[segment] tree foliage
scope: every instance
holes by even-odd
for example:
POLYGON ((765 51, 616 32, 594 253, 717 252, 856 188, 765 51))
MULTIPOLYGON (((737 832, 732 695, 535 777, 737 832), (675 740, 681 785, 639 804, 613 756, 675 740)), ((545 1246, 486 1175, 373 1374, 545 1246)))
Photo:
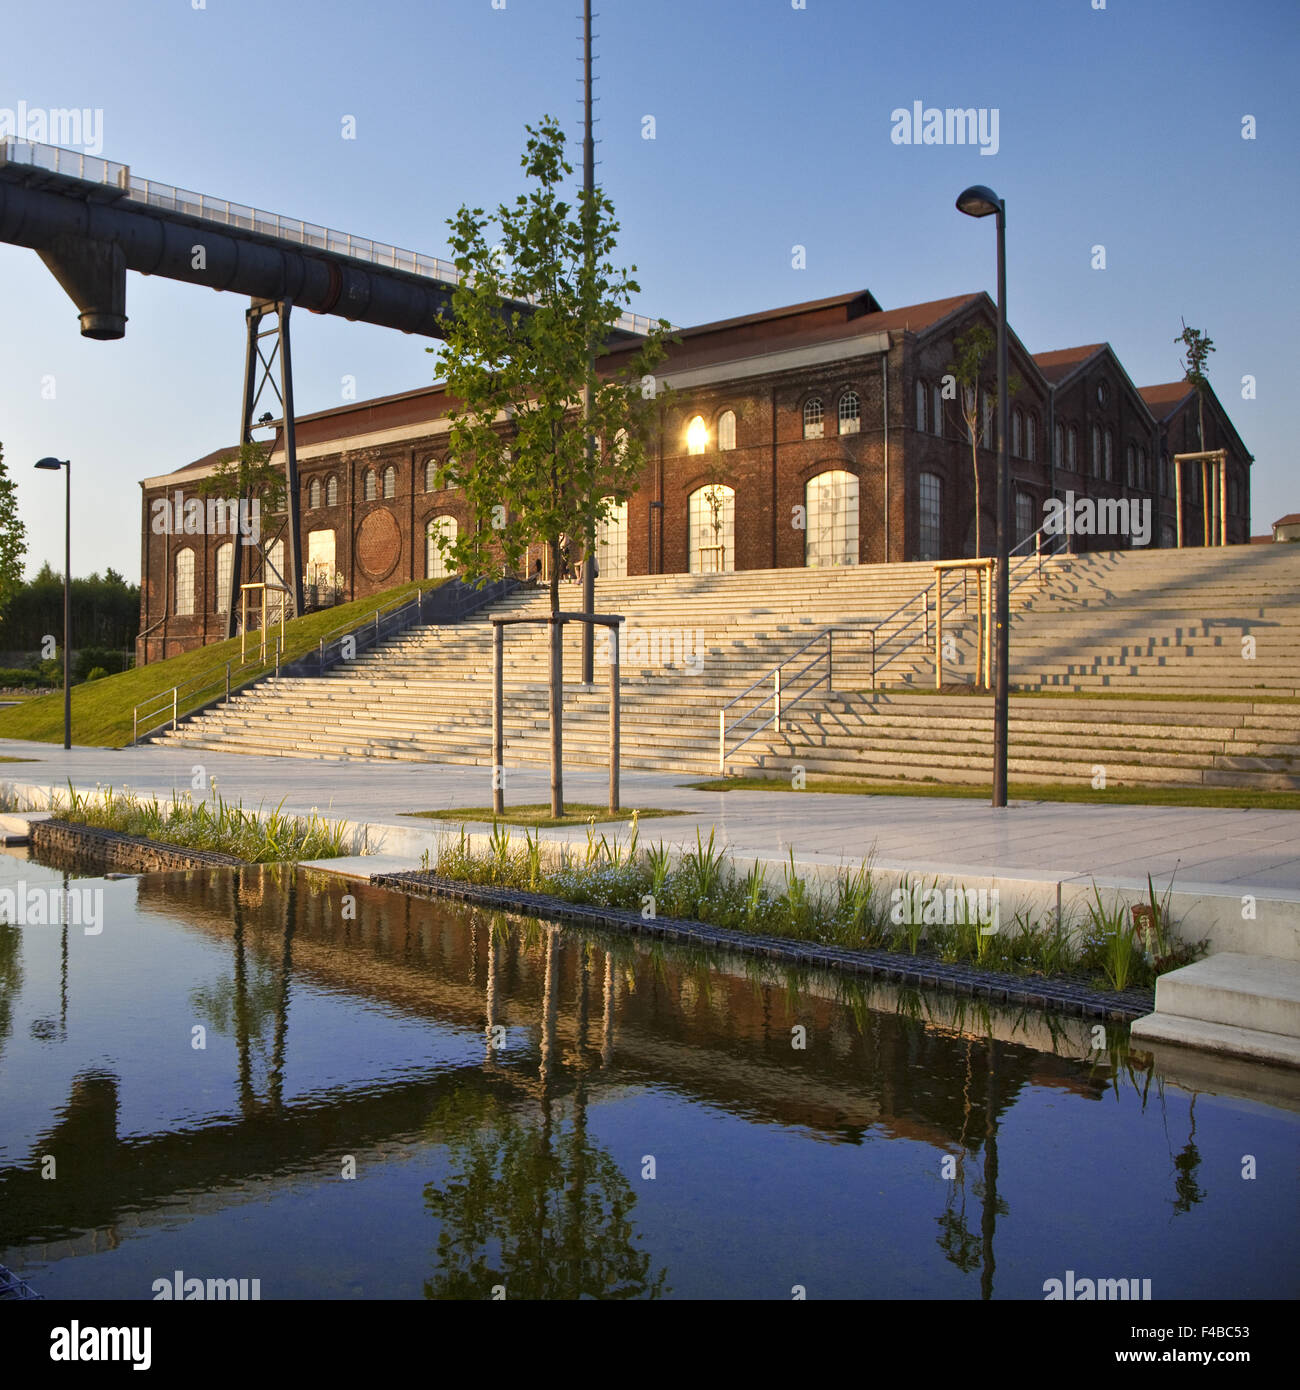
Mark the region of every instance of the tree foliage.
MULTIPOLYGON (((998 386, 995 373, 991 375, 986 371, 986 363, 996 347, 996 335, 986 324, 977 322, 954 341, 954 357, 948 369, 959 387, 959 411, 966 430, 971 452, 975 507, 975 556, 981 555, 981 529, 980 484, 978 450, 980 442, 981 426, 979 401, 981 388, 989 402, 995 433, 998 398, 998 386)), ((1012 374, 1009 381, 1010 395, 1014 396, 1024 384, 1017 374, 1012 374)), ((993 449, 996 442, 992 438, 985 446, 993 449)))
POLYGON ((23 563, 27 552, 25 524, 18 517, 16 484, 8 475, 3 455, 3 445, 0 445, 0 614, 4 613, 10 600, 22 585, 23 563))
POLYGON ((582 543, 614 503, 631 496, 645 460, 645 442, 657 394, 652 374, 665 354, 663 319, 619 373, 600 374, 592 364, 607 352, 606 341, 639 284, 611 263, 618 229, 611 204, 600 189, 579 195, 576 208, 562 197, 561 185, 572 173, 560 124, 546 116, 529 132, 521 163, 531 187, 489 218, 482 209, 464 207, 449 221, 451 246, 462 282, 454 291, 444 347, 436 349, 454 405, 449 411, 448 455, 438 470, 437 485, 462 489, 477 523, 443 544, 450 561, 467 581, 477 581, 518 566, 532 543, 550 550, 552 612, 557 611, 561 536, 582 543), (589 417, 581 409, 584 385, 590 392, 589 417), (515 306, 530 301, 531 313, 515 306))
POLYGON ((1193 386, 1198 396, 1198 427, 1199 447, 1202 452, 1205 448, 1204 415, 1204 401, 1209 385, 1205 370, 1209 354, 1215 350, 1212 340, 1205 334, 1185 324, 1185 319, 1181 319, 1182 331, 1174 341, 1184 345, 1183 365, 1184 369, 1184 380, 1193 386))

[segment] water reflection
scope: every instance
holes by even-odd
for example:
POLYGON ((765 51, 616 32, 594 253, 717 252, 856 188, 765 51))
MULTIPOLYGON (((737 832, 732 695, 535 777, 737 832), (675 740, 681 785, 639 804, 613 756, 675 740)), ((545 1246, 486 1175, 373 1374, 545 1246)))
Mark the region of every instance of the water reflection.
MULTIPOLYGON (((1034 1251, 1035 1228, 1053 1219, 1062 1188, 1028 1180, 1043 1154, 1060 1169, 1060 1156, 1115 1097, 1135 1174, 1168 1163, 1164 1201, 1182 1218, 1210 1199, 1239 1202, 1242 1183, 1210 1179, 1191 1104, 1188 1141, 1175 1153, 1182 1115, 1144 1054, 1092 1050, 1091 1024, 689 952, 413 899, 308 873, 261 868, 141 878, 131 924, 111 923, 95 961, 100 987, 120 994, 69 1081, 43 1072, 43 1095, 64 1084, 67 1101, 24 1135, 0 1131, 0 1254, 27 1247, 31 1262, 103 1248, 94 1235, 128 1223, 146 1240, 162 1219, 224 1210, 258 1184, 269 1200, 307 1185, 330 1197, 342 1261, 354 1228, 385 1249, 367 1291, 435 1298, 644 1298, 698 1290, 700 1264, 717 1257, 681 1233, 685 1181, 701 1223, 717 1208, 755 1225, 750 1248, 737 1234, 735 1287, 797 1248, 800 1227, 819 1231, 833 1293, 880 1297, 894 1286, 854 1248, 836 1209, 905 1191, 874 1211, 871 1239, 915 1262, 920 1290, 939 1296, 1026 1296, 1026 1267, 1052 1272, 1066 1260, 1034 1251), (133 1029, 164 1015, 169 1038, 200 1024, 208 1049, 127 1047, 133 1029), (680 1128, 674 1184, 647 1180, 639 1165, 647 1151, 669 1151, 680 1128), (414 1156, 419 1231, 397 1167, 394 1154, 414 1156), (1027 1105, 1045 1135, 1019 1125, 1008 1151, 1007 1118, 1027 1105), (39 1157, 53 1154, 70 1181, 42 1182, 39 1157), (339 1183, 339 1160, 348 1155, 370 1186, 339 1183), (840 1173, 820 1191, 805 1172, 840 1173), (858 1160, 825 1167, 831 1150, 858 1160), (781 1213, 798 1218, 782 1238, 781 1213)), ((0 1079, 24 984, 18 934, 0 927, 0 1079)), ((258 1266, 268 1296, 311 1294, 319 1271, 299 1272, 291 1254, 304 1229, 285 1216, 279 1280, 258 1266)), ((79 1010, 90 1005, 63 940, 60 970, 64 1051, 76 1051, 79 1010)), ((1094 1194, 1097 1249, 1105 1249, 1104 1183, 1094 1194)))

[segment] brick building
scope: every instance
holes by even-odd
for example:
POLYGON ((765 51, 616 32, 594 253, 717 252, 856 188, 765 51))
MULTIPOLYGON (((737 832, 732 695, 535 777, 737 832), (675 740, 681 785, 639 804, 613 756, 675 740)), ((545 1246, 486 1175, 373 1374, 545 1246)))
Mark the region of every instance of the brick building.
MULTIPOLYGON (((598 535, 598 561, 604 575, 816 566, 969 556, 975 553, 975 491, 971 444, 950 375, 955 342, 975 323, 996 329, 996 307, 983 292, 885 311, 863 291, 685 329, 659 374, 672 396, 661 399, 641 486, 598 535)), ((447 401, 436 385, 296 418, 307 605, 364 597, 400 582, 442 573, 442 556, 429 535, 476 525, 463 496, 431 487, 445 448, 447 401)), ((1184 382, 1137 390, 1106 343, 1032 355, 1010 334, 1014 541, 1033 537, 1052 497, 1127 498, 1151 505, 1153 545, 1173 545, 1173 492, 1168 456, 1195 448, 1196 395, 1184 382)), ((158 534, 151 523, 158 500, 188 499, 228 448, 142 484, 142 662, 219 639, 226 631, 225 597, 234 540, 220 534, 158 534)), ((1248 541, 1250 456, 1212 392, 1206 402, 1206 447, 1229 449, 1229 541, 1248 541)), ((995 541, 994 361, 991 352, 976 403, 981 554, 992 553, 995 541)), ((284 543, 271 541, 266 561, 251 547, 244 577, 256 580, 284 572, 284 543)), ((1200 493, 1184 489, 1185 537, 1193 543, 1201 534, 1200 493)), ((1112 548, 1129 543, 1124 535, 1077 535, 1076 548, 1112 548)), ((631 347, 601 359, 616 367, 631 347)))

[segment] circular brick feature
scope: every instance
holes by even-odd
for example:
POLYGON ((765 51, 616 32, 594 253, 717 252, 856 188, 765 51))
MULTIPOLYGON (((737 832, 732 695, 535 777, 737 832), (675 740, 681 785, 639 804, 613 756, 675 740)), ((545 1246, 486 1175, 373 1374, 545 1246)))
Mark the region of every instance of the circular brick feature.
POLYGON ((358 528, 356 538, 356 560, 363 572, 372 580, 380 580, 388 576, 397 565, 401 557, 402 547, 400 529, 396 520, 388 510, 380 508, 366 514, 358 528))

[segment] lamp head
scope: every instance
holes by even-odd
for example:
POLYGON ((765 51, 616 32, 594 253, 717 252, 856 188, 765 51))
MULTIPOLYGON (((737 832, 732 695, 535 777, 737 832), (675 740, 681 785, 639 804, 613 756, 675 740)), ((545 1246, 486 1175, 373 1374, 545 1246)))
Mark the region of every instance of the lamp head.
POLYGON ((45 457, 36 462, 35 466, 37 469, 50 470, 55 470, 68 465, 71 461, 60 461, 53 457, 45 457))
POLYGON ((997 213, 1003 209, 1003 202, 993 190, 983 185, 973 185, 964 190, 956 201, 957 209, 967 215, 978 218, 997 213))

